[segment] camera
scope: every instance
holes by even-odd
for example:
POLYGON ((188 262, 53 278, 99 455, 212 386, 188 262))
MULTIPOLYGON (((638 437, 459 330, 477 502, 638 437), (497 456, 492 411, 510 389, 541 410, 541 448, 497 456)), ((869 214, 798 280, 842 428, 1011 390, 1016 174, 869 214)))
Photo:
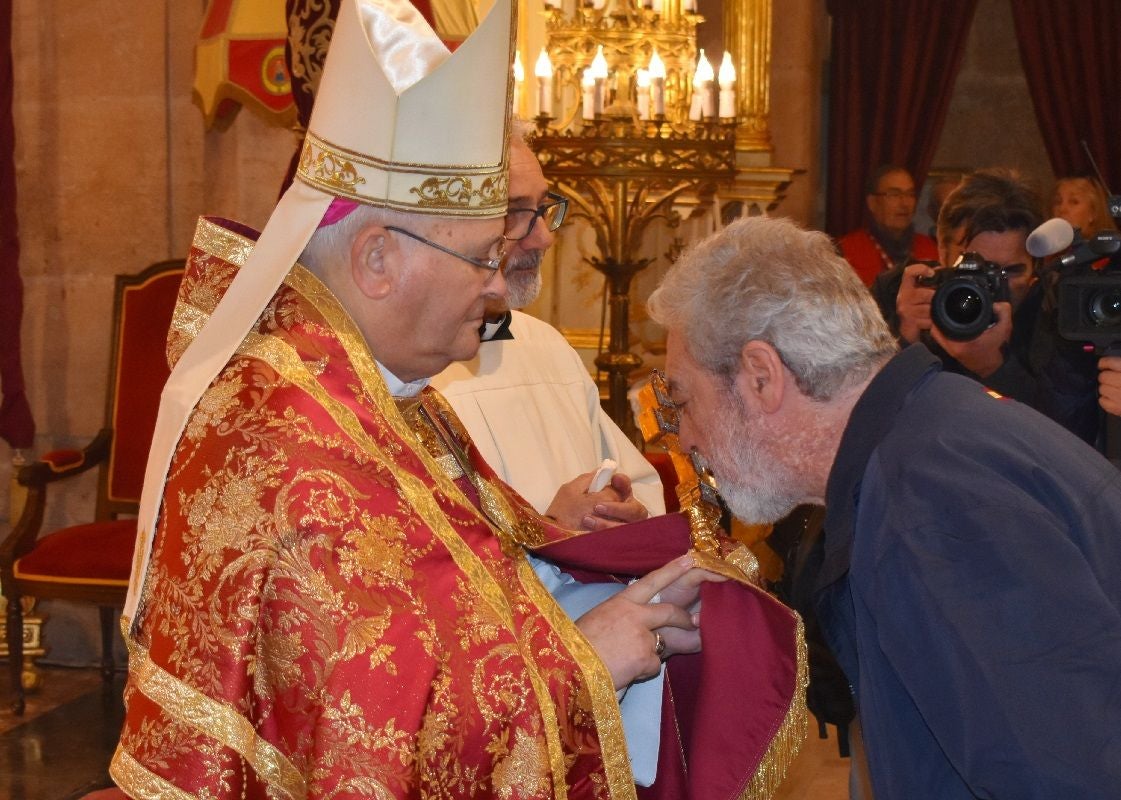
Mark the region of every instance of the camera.
POLYGON ((1006 269, 982 258, 977 252, 965 252, 951 267, 938 267, 932 276, 918 278, 918 285, 936 288, 931 304, 931 320, 947 338, 958 341, 967 341, 975 338, 995 322, 993 307, 994 302, 1011 300, 1006 269))
POLYGON ((1116 232, 1104 231, 1083 242, 1076 239, 1073 251, 1059 261, 1058 300, 1058 328, 1060 335, 1069 340, 1092 344, 1099 353, 1121 351, 1121 240, 1116 232))

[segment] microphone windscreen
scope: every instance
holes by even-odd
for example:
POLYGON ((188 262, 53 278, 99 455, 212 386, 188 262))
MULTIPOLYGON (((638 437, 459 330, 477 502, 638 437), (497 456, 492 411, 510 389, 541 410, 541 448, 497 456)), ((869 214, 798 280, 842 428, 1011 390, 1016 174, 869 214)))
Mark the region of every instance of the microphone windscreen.
POLYGON ((1037 258, 1049 256, 1064 250, 1070 246, 1074 239, 1075 231, 1069 222, 1060 218, 1053 218, 1046 221, 1039 226, 1027 237, 1026 248, 1030 255, 1037 258))

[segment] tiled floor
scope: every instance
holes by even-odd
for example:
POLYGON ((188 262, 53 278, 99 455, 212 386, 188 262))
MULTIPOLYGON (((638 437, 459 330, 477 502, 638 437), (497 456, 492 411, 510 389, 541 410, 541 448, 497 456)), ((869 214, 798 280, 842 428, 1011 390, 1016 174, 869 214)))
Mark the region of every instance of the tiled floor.
MULTIPOLYGON (((104 691, 97 670, 43 669, 44 685, 39 692, 29 695, 25 717, 17 718, 8 709, 10 699, 6 688, 0 691, 0 798, 7 800, 77 800, 88 792, 108 785, 107 768, 121 727, 123 676, 119 676, 111 691, 104 691)), ((833 728, 829 739, 818 739, 816 726, 811 719, 811 732, 775 800, 845 800, 848 796, 848 759, 840 758, 833 728)), ((0 675, 6 677, 6 664, 0 661, 0 675)))
MULTIPOLYGON (((0 691, 0 797, 9 800, 76 800, 92 790, 109 785, 107 769, 120 729, 123 713, 121 698, 123 674, 109 691, 104 690, 97 670, 55 669, 42 669, 44 684, 41 690, 28 696, 27 709, 21 719, 10 712, 10 692, 0 691)), ((6 664, 2 663, 2 675, 7 678, 6 664)))

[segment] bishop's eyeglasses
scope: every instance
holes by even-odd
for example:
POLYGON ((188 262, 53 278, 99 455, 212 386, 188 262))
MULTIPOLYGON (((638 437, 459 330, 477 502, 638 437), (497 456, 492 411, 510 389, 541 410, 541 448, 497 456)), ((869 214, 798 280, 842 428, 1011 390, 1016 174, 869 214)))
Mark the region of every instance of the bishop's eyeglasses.
POLYGON ((386 225, 385 230, 393 231, 478 267, 492 271, 498 271, 505 255, 506 237, 500 237, 490 244, 486 257, 482 258, 474 257, 463 254, 419 235, 399 227, 386 225))
POLYGON ((519 241, 529 236, 538 218, 543 220, 549 231, 556 231, 564 221, 568 207, 568 199, 560 195, 549 191, 546 196, 547 202, 535 208, 508 208, 506 219, 506 231, 503 237, 508 241, 519 241))

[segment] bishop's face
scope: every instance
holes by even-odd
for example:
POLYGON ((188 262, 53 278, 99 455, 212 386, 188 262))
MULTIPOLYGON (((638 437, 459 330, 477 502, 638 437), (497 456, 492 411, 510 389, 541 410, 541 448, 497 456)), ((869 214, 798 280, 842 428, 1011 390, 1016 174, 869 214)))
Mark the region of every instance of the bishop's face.
POLYGON ((738 519, 751 524, 773 523, 786 516, 807 497, 802 478, 785 458, 782 433, 763 411, 752 407, 751 398, 743 398, 731 379, 710 372, 699 365, 685 347, 681 336, 670 330, 667 341, 666 375, 671 397, 678 409, 680 420, 679 438, 684 451, 696 449, 713 472, 723 498, 738 519))
MULTIPOLYGON (((403 380, 412 380, 437 374, 453 361, 473 358, 480 344, 479 331, 484 319, 484 308, 488 302, 505 302, 506 284, 501 269, 491 270, 468 263, 460 258, 395 233, 406 263, 395 291, 395 310, 398 332, 393 362, 403 365, 395 369, 383 360, 393 373, 403 380)), ((503 233, 504 220, 451 220, 428 229, 426 237, 442 246, 472 258, 485 259, 503 233)))

